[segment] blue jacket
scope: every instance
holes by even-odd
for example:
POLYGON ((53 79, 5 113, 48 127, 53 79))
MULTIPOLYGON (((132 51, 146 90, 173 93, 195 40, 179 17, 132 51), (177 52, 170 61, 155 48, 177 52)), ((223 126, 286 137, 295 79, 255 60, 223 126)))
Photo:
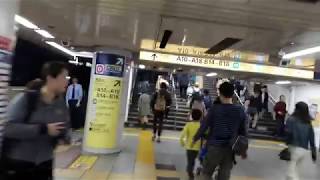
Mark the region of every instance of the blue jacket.
POLYGON ((299 147, 306 149, 309 149, 309 147, 315 147, 315 139, 314 130, 311 124, 308 124, 304 123, 295 117, 293 116, 292 116, 288 118, 286 125, 286 130, 288 135, 287 140, 287 144, 299 147))

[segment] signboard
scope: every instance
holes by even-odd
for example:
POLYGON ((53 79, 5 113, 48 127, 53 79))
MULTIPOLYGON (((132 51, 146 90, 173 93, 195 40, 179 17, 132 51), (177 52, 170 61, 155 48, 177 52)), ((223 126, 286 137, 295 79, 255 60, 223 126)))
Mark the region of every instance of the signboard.
POLYGON ((283 76, 299 78, 308 79, 313 79, 314 75, 314 72, 310 70, 304 70, 289 68, 280 67, 267 65, 247 63, 236 61, 230 61, 213 58, 202 58, 190 56, 177 55, 169 54, 158 53, 146 51, 140 51, 140 60, 160 62, 167 63, 184 65, 189 66, 194 66, 206 68, 220 69, 224 70, 237 71, 245 72, 260 73, 266 74, 283 76))
POLYGON ((94 67, 92 67, 94 71, 92 74, 90 85, 90 93, 87 110, 86 125, 86 129, 85 146, 89 148, 98 149, 111 149, 116 148, 118 123, 120 114, 122 87, 122 79, 124 68, 125 57, 117 54, 97 53, 95 60, 96 62, 94 67))

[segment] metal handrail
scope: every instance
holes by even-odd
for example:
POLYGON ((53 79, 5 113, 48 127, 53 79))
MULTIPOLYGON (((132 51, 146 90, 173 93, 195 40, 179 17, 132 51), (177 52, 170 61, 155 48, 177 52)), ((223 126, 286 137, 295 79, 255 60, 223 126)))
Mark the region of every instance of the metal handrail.
POLYGON ((269 99, 270 102, 274 105, 275 105, 277 101, 276 100, 270 93, 268 93, 270 98, 269 99))
POLYGON ((236 96, 241 105, 244 106, 244 104, 241 100, 241 99, 236 90, 235 89, 234 93, 236 96))
POLYGON ((176 90, 174 78, 172 72, 170 75, 170 79, 172 86, 172 92, 174 97, 175 103, 175 109, 174 124, 174 130, 178 129, 177 128, 176 117, 177 117, 176 115, 179 107, 178 106, 177 98, 176 94, 176 90))

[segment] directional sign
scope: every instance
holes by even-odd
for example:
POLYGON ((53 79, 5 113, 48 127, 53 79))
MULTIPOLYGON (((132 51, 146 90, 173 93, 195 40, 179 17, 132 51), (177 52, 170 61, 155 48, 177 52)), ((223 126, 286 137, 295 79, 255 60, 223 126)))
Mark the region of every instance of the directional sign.
POLYGON ((114 87, 121 86, 121 81, 120 80, 116 80, 114 84, 114 87))

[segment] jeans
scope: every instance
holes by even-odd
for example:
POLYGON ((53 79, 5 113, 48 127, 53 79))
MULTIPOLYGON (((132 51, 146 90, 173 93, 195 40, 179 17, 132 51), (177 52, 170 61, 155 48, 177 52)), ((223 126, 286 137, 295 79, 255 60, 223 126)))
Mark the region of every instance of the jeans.
POLYGON ((33 163, 21 161, 13 160, 6 160, 5 165, 5 170, 8 173, 4 173, 4 177, 1 177, 1 180, 24 180, 22 179, 29 180, 52 180, 53 178, 52 169, 53 171, 53 161, 51 160, 36 165, 33 163))
POLYGON ((186 99, 187 97, 187 90, 188 86, 181 86, 181 84, 179 88, 180 90, 180 94, 181 98, 182 98, 186 99))
POLYGON ((160 137, 162 132, 163 121, 165 113, 164 111, 154 111, 154 118, 153 125, 153 129, 154 137, 158 132, 158 136, 160 137))
POLYGON ((193 150, 187 150, 186 155, 187 153, 187 172, 189 176, 190 177, 194 177, 193 173, 196 159, 198 155, 199 151, 193 150))
POLYGON ((303 160, 308 154, 309 156, 309 151, 305 149, 300 147, 290 146, 289 145, 289 149, 291 153, 291 161, 289 161, 288 169, 287 174, 287 180, 297 180, 301 179, 299 177, 298 170, 299 166, 303 160))
POLYGON ((276 117, 277 125, 277 130, 276 134, 281 137, 285 135, 285 117, 276 117))
POLYGON ((214 172, 215 172, 216 168, 219 167, 217 180, 229 180, 230 178, 231 170, 233 166, 234 159, 234 155, 232 150, 231 147, 224 147, 208 146, 208 151, 203 163, 203 167, 202 172, 200 178, 202 180, 211 180, 214 172))

